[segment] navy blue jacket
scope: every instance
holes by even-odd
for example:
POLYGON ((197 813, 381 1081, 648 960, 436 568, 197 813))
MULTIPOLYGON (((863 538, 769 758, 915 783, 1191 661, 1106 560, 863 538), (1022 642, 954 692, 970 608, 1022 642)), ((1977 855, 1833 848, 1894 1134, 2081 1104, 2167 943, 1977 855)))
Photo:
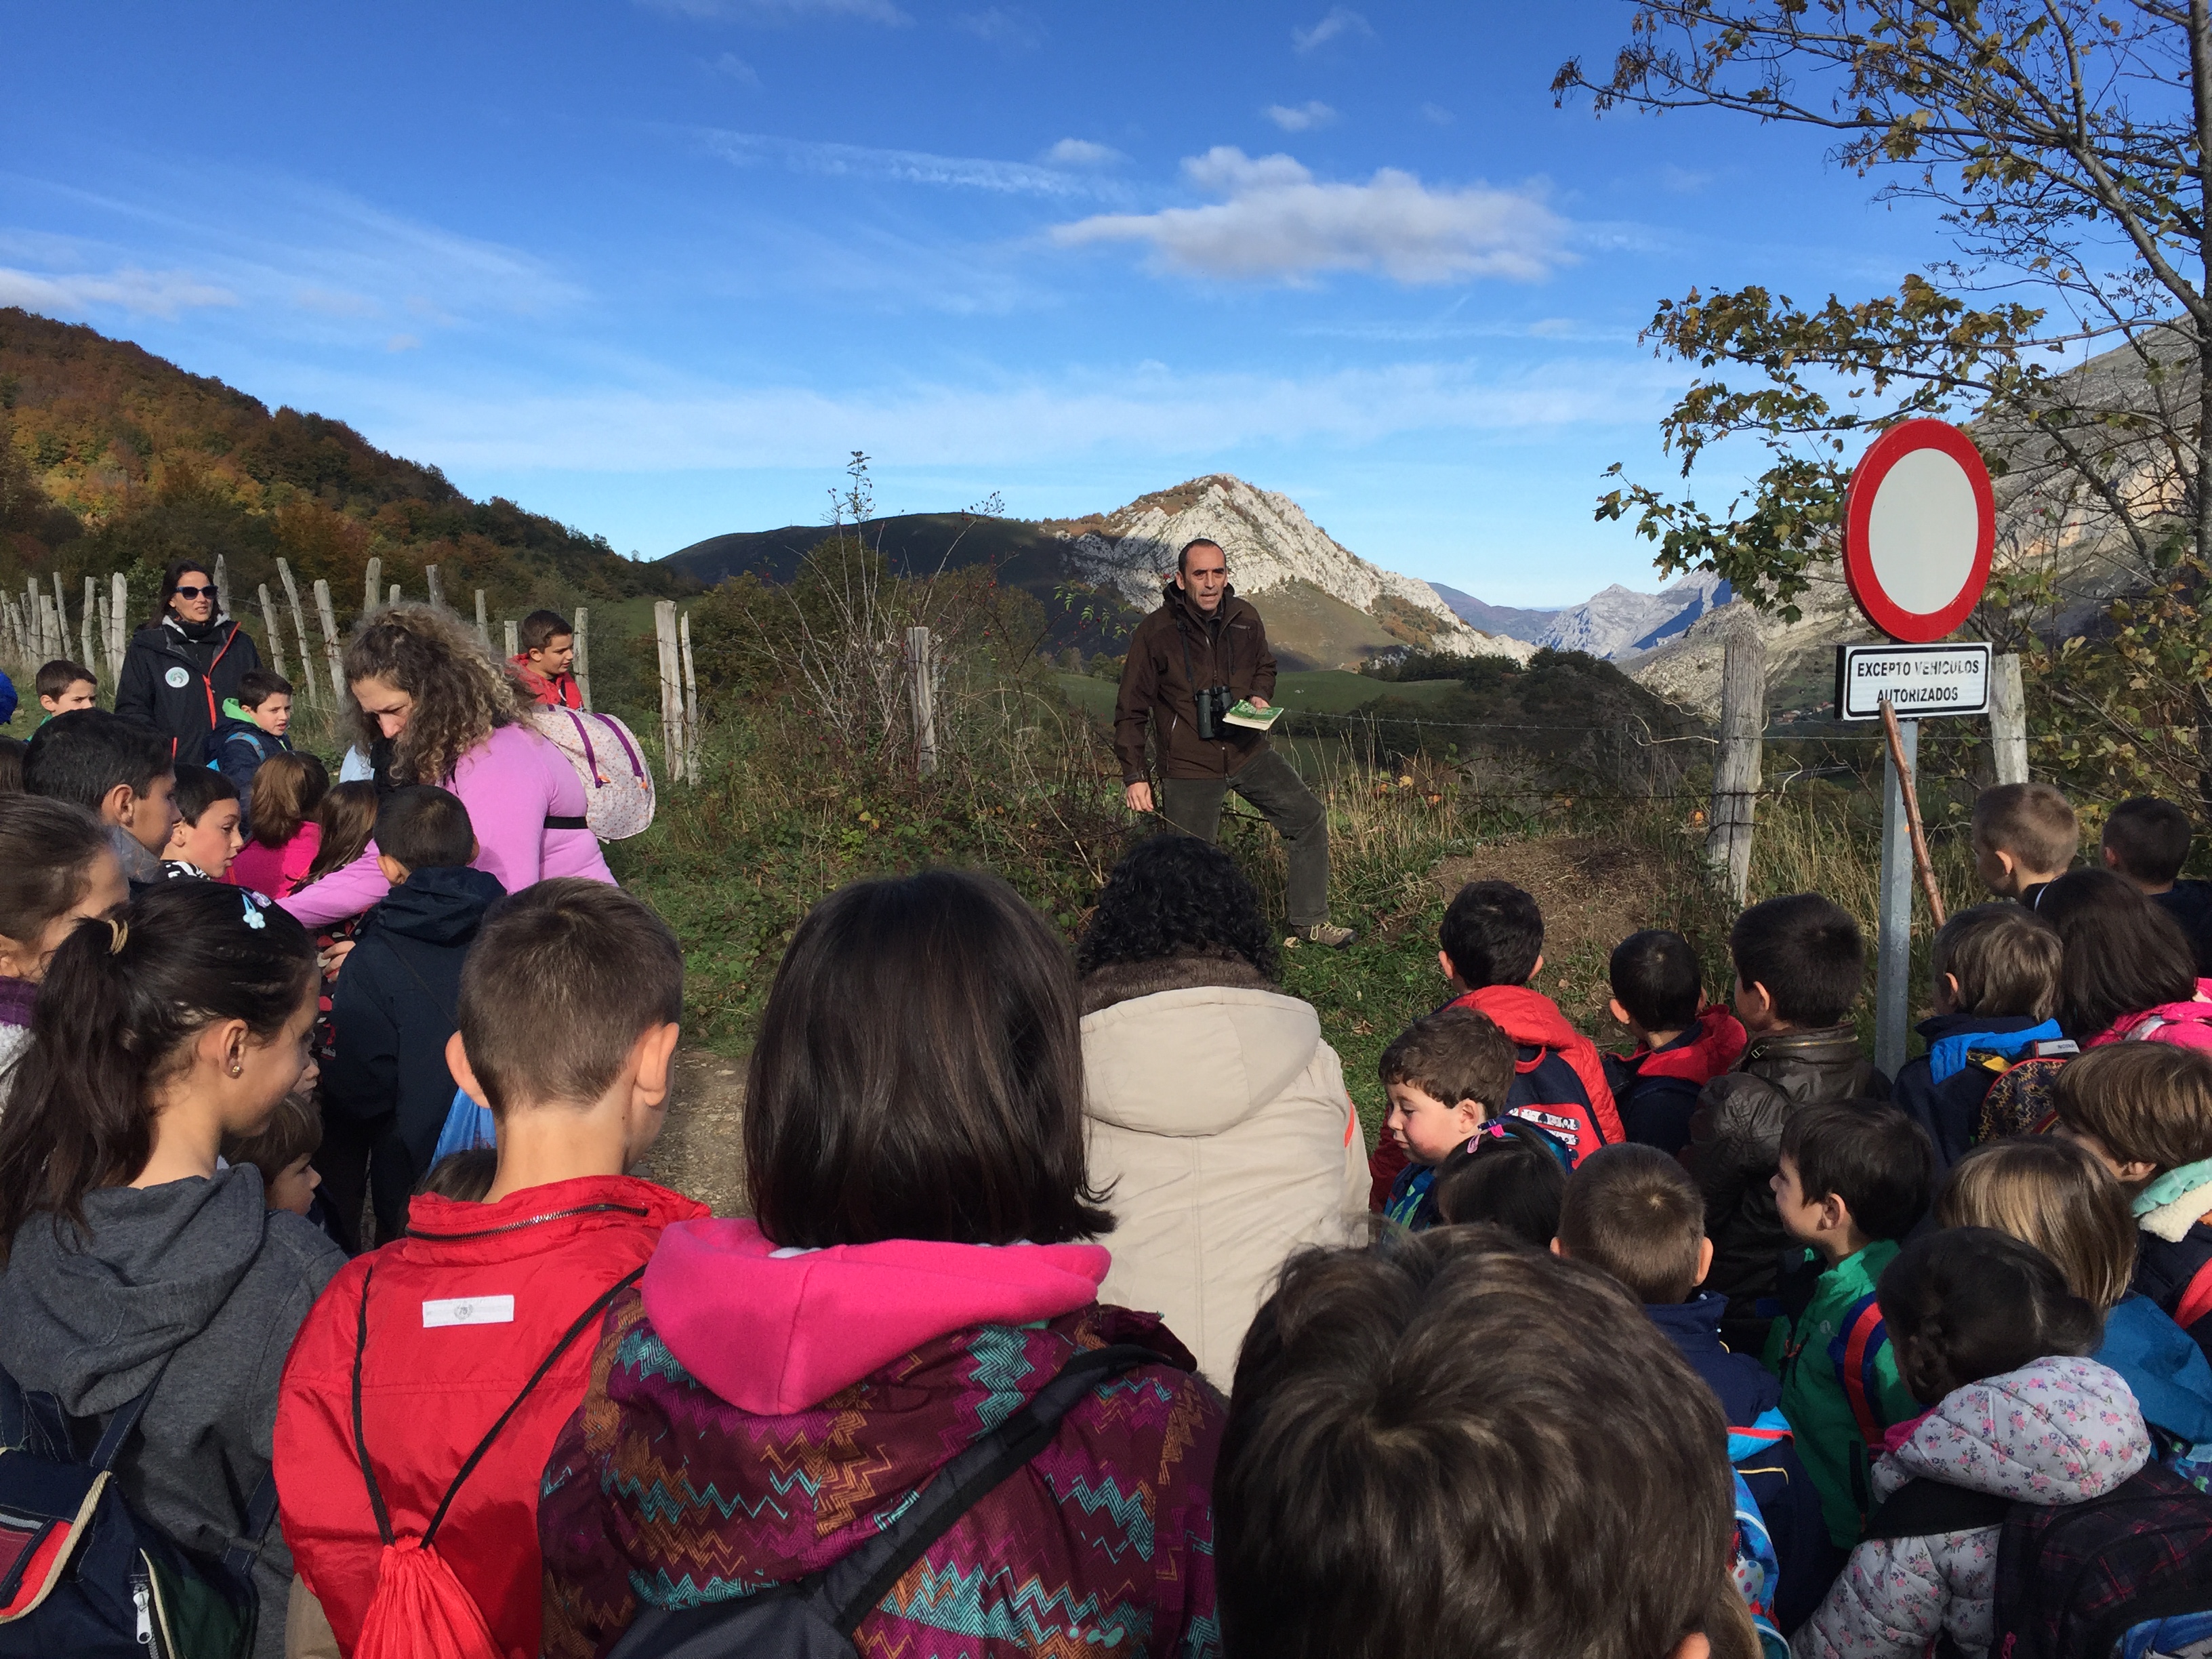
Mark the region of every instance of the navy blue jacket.
POLYGON ((2137 1261, 2132 1283, 2133 1289, 2158 1304, 2212 1358, 2212 1310, 2203 1291, 2192 1297, 2190 1293, 2199 1274, 2212 1271, 2212 1227, 2200 1220, 2177 1243, 2169 1243, 2148 1231, 2139 1232, 2137 1261), (2184 1313, 2195 1315, 2185 1323, 2184 1313))
MULTIPOLYGON (((1777 1622, 1784 1630, 1795 1631, 1816 1611, 1846 1558, 1830 1543, 1818 1493, 1791 1443, 1785 1441, 1737 1466, 1759 1504, 1782 1572, 1776 1601, 1777 1622)), ((1644 1312, 1718 1398, 1730 1428, 1748 1428, 1780 1405, 1781 1383, 1755 1357, 1729 1352, 1719 1334, 1728 1298, 1708 1291, 1680 1304, 1645 1304, 1644 1312)))
POLYGON ((2181 927, 2194 950, 2199 977, 2212 976, 2212 883, 2192 879, 2176 881, 2168 891, 2149 896, 2153 902, 2164 908, 2181 927))
POLYGON ((219 721, 210 739, 210 757, 239 789, 242 803, 249 802, 253 778, 263 762, 278 753, 292 750, 288 739, 269 733, 251 721, 242 721, 226 715, 219 721))
MULTIPOLYGON (((1905 1061, 1892 1084, 1892 1101, 1926 1129, 1936 1150, 1938 1175, 1957 1162, 1973 1145, 1983 1102, 1996 1074, 1979 1066, 1967 1066, 1948 1078, 1939 1085, 1934 1082, 1929 1058, 1924 1055, 1905 1061)), ((1915 1029, 1930 1048, 1943 1039, 1969 1034, 2005 1035, 2029 1030, 2042 1023, 2027 1017, 1953 1013, 1921 1021, 1915 1029)))

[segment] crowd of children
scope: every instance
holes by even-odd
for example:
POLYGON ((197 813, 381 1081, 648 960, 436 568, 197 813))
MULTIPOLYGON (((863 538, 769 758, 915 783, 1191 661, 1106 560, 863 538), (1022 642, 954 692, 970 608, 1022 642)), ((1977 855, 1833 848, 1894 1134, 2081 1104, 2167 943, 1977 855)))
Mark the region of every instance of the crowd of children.
MULTIPOLYGON (((1866 966, 1857 924, 1820 894, 1770 898, 1735 919, 1724 997, 1680 934, 1640 931, 1611 952, 1611 1010, 1629 1045, 1607 1055, 1540 991, 1545 924, 1533 896, 1499 880, 1462 888, 1438 932, 1443 1003, 1383 1050, 1384 1137, 1362 1174, 1333 1051, 1285 1011, 1254 896, 1218 853, 1169 840, 1130 855, 1077 956, 1002 882, 943 870, 842 889, 796 928, 762 1015, 742 1129, 751 1218, 732 1221, 630 1172, 663 1126, 683 1012, 682 951, 642 902, 599 879, 556 875, 505 890, 461 794, 418 780, 340 782, 288 742, 289 686, 254 668, 193 762, 133 720, 70 702, 92 678, 62 662, 38 678, 46 712, 0 818, 0 1656, 138 1647, 243 1655, 593 1659, 688 1651, 1237 1655, 1584 1654, 1656 1659, 2075 1653, 2155 1616, 2170 1640, 2212 1638, 2212 994, 2197 975, 2211 906, 2185 881, 2186 814, 2146 799, 2111 813, 2100 868, 2079 869, 2072 809, 2043 785, 1985 790, 1972 819, 1978 870, 1999 901, 1956 913, 1936 937, 1925 1051, 1890 1079, 1867 1063, 1853 1016, 1866 966), (1320 1243, 1305 1219, 1275 1230, 1266 1281, 1201 1227, 1154 1220, 1268 1141, 1324 1211, 1364 1184, 1380 1218, 1320 1243), (1115 1094, 1145 1071, 1107 1030, 1163 1038, 1150 1000, 1238 1036, 1174 1049, 1194 1097, 1232 1061, 1222 1126, 1138 1121, 1115 1094), (311 930, 278 902, 374 855, 375 903, 311 930), (1121 1277, 1203 1323, 1203 1356, 1157 1314, 1101 1295, 1120 1249, 1121 1277), (118 1504, 149 1540, 138 1556, 94 1547, 118 1504), (481 1112, 494 1144, 437 1156, 481 1112), (1255 1041, 1296 1049, 1254 1083, 1255 1041)), ((511 672, 528 696, 572 708, 565 623, 529 621, 511 672)))

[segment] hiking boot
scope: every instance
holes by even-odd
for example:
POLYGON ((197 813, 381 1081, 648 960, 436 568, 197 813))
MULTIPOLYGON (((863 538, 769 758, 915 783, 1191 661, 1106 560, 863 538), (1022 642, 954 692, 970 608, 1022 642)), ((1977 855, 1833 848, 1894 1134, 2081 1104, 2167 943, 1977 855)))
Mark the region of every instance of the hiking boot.
POLYGON ((1323 921, 1310 926, 1293 929, 1290 942, 1293 944, 1301 942, 1316 944, 1328 948, 1342 949, 1352 942, 1357 936, 1355 930, 1323 921))

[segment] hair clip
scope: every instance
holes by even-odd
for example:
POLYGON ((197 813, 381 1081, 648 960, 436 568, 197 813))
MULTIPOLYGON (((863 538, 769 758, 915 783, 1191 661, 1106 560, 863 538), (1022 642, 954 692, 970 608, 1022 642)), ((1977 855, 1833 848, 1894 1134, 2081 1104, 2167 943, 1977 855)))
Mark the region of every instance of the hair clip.
POLYGON ((242 890, 243 921, 249 928, 259 931, 267 926, 261 909, 268 902, 260 895, 249 890, 242 890))
POLYGON ((110 917, 106 921, 111 931, 111 942, 108 953, 112 956, 118 955, 125 946, 128 935, 128 922, 110 917))

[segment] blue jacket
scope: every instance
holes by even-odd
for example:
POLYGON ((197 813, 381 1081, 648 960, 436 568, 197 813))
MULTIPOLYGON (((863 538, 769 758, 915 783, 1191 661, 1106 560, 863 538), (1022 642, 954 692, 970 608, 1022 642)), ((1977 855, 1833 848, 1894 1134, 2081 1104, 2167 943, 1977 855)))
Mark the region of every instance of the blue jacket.
POLYGON ((13 683, 3 672, 0 672, 0 726, 11 722, 18 704, 18 696, 13 683))
POLYGON ((2151 1298, 2131 1292, 2107 1314, 2103 1346, 2090 1357, 2119 1374, 2136 1397, 2147 1423, 2167 1432, 2186 1446, 2212 1442, 2212 1366, 2203 1351, 2151 1298))
POLYGON ((1784 1630, 1795 1630, 1816 1611, 1846 1556, 1830 1544, 1819 1496, 1790 1439, 1772 1435, 1773 1428, 1786 1425, 1779 1413, 1781 1383, 1754 1356, 1730 1352, 1721 1339, 1720 1328, 1728 1298, 1707 1291, 1680 1304, 1645 1304, 1644 1312, 1718 1399, 1731 1431, 1731 1457, 1757 1499, 1775 1550, 1782 1579, 1776 1599, 1776 1620, 1784 1630))
POLYGON ((210 757, 219 769, 239 788, 241 802, 249 802, 253 778, 263 762, 277 753, 292 750, 288 739, 267 732, 249 720, 242 720, 226 714, 215 728, 209 742, 210 757))
POLYGON ((1973 1146, 1983 1101, 1996 1073, 1967 1060, 1970 1051, 1994 1052, 2015 1059, 2033 1042, 2061 1037, 2056 1021, 2038 1022, 2024 1017, 1954 1013, 1922 1021, 1916 1029, 1929 1045, 1929 1055, 1905 1061, 1892 1085, 1892 1100, 1925 1128, 1936 1147, 1939 1174, 1958 1161, 1973 1146))

